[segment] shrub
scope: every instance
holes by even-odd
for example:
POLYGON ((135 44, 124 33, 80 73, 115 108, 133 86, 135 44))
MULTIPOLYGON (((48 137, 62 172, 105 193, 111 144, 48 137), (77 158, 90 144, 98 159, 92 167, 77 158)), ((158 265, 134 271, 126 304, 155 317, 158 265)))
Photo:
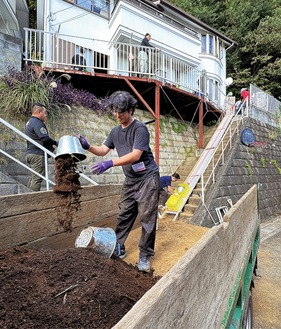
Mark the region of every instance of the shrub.
POLYGON ((50 73, 46 75, 42 69, 36 70, 31 67, 27 67, 22 71, 18 71, 13 68, 8 68, 8 73, 0 78, 0 100, 2 109, 8 114, 14 115, 17 114, 30 115, 30 110, 33 103, 38 102, 43 103, 48 110, 51 120, 63 112, 70 106, 75 105, 86 107, 95 111, 106 111, 107 107, 107 98, 99 99, 94 95, 87 91, 74 88, 70 82, 64 83, 62 82, 63 78, 70 80, 71 76, 67 74, 63 74, 57 78, 54 78, 50 73))

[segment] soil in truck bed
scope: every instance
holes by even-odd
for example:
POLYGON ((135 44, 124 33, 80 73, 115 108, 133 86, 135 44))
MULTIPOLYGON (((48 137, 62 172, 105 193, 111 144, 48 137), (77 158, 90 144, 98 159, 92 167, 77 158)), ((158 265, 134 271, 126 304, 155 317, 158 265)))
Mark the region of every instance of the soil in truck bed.
POLYGON ((0 252, 0 278, 1 282, 0 299, 0 328, 18 328, 23 329, 38 328, 42 329, 49 328, 64 329, 80 328, 95 329, 112 328, 132 307, 175 263, 204 233, 207 229, 179 222, 173 222, 169 219, 159 220, 155 249, 156 253, 151 262, 153 269, 152 274, 140 273, 135 266, 138 260, 138 242, 140 235, 140 228, 131 232, 126 243, 127 257, 125 261, 117 258, 109 259, 95 253, 92 249, 42 250, 29 249, 25 247, 17 247, 0 252))

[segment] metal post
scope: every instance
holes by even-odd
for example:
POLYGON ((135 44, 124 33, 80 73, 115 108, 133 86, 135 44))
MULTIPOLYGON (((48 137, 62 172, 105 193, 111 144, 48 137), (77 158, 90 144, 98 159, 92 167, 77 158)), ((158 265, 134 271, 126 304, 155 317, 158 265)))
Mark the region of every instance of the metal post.
POLYGON ((159 165, 160 161, 159 143, 160 137, 160 87, 157 83, 155 89, 155 120, 156 118, 155 127, 155 159, 157 164, 159 165))
POLYGON ((201 197, 203 205, 205 204, 204 193, 204 183, 203 172, 201 175, 201 190, 202 192, 201 197))

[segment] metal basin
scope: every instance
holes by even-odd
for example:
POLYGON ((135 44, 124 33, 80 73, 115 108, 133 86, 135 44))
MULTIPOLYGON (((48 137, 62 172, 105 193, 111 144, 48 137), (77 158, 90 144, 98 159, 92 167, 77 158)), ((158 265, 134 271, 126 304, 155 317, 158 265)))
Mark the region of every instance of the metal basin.
POLYGON ((77 161, 81 161, 87 158, 84 151, 78 138, 74 136, 64 135, 66 136, 62 136, 59 140, 58 146, 55 159, 62 158, 66 158, 70 156, 75 157, 73 158, 77 161))

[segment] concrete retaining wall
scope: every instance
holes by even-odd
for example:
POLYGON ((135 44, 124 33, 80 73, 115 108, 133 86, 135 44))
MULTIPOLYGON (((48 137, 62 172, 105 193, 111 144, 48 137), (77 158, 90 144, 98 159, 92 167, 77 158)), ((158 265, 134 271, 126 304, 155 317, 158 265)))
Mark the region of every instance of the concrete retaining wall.
POLYGON ((220 170, 216 176, 216 184, 209 189, 206 194, 206 205, 209 211, 209 213, 204 206, 200 206, 196 211, 191 221, 193 224, 202 225, 208 227, 213 226, 212 216, 215 221, 219 221, 215 210, 217 207, 230 206, 227 200, 231 199, 234 205, 248 189, 254 184, 258 184, 258 203, 260 218, 262 222, 269 220, 271 217, 281 212, 281 136, 279 131, 272 126, 265 124, 253 119, 248 118, 244 122, 243 126, 240 132, 232 146, 231 154, 228 156, 224 165, 220 167, 220 170), (240 133, 245 127, 252 128, 257 141, 264 143, 263 147, 248 147, 242 144, 240 140, 240 133))
POLYGON ((250 242, 254 240, 257 227, 259 223, 257 201, 257 187, 254 186, 240 199, 224 218, 224 223, 209 230, 178 262, 172 269, 149 290, 119 322, 113 329, 148 329, 152 328, 159 329, 181 328, 200 329, 220 328, 228 302, 240 269, 244 268, 244 263, 250 256, 248 250, 250 242))
MULTIPOLYGON (((166 175, 170 174, 189 156, 194 156, 194 152, 197 145, 197 129, 193 129, 188 121, 187 123, 173 117, 169 117, 161 116, 160 159, 160 169, 161 175, 166 175)), ((73 108, 73 110, 64 114, 57 125, 55 121, 53 128, 49 129, 51 137, 57 140, 64 135, 74 135, 78 133, 85 136, 91 144, 100 146, 110 131, 117 123, 113 117, 108 114, 98 114, 90 110, 82 108, 73 108)), ((121 167, 114 167, 107 171, 102 175, 98 176, 91 173, 90 166, 95 162, 105 159, 117 157, 117 153, 113 150, 105 157, 98 157, 86 151, 87 158, 83 163, 86 167, 85 174, 100 184, 119 184, 123 183, 124 175, 121 167)), ((19 160, 25 163, 25 156, 26 142, 13 134, 9 141, 8 134, 10 133, 5 129, 5 139, 0 140, 0 148, 1 148, 19 160)), ((29 171, 18 164, 0 154, 0 171, 9 175, 26 186, 29 178, 29 171)), ((154 119, 151 113, 146 111, 136 110, 135 117, 142 122, 147 122, 154 119)), ((147 125, 150 133, 151 148, 154 153, 155 149, 155 123, 153 122, 147 125)), ((15 125, 19 130, 24 131, 25 123, 19 120, 13 121, 9 118, 7 121, 11 124, 15 125)), ((49 178, 54 181, 54 161, 50 158, 49 178)), ((88 182, 81 179, 81 185, 88 185, 88 182)), ((4 127, 0 124, 1 132, 4 127)), ((209 127, 204 127, 206 132, 209 127)))
POLYGON ((27 244, 39 248, 61 249, 74 247, 74 243, 78 234, 84 227, 88 225, 100 227, 110 227, 115 228, 116 218, 119 211, 118 205, 121 189, 121 185, 101 185, 97 186, 85 187, 79 191, 80 195, 80 206, 77 211, 76 204, 72 198, 50 191, 4 196, 0 196, 0 249, 5 249, 16 245, 27 244), (62 219, 72 220, 72 231, 65 230, 61 223, 62 219))

